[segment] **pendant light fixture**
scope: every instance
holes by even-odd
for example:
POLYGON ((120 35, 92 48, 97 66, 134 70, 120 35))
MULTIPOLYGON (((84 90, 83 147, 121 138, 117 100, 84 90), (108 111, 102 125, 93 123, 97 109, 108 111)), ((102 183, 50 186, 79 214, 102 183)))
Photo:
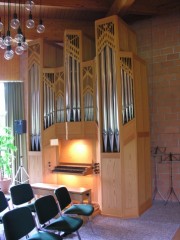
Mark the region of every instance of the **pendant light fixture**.
POLYGON ((26 51, 28 49, 28 45, 26 41, 25 32, 26 27, 25 22, 25 6, 24 9, 24 16, 22 20, 24 21, 23 30, 23 39, 21 43, 21 45, 24 51, 26 51))
POLYGON ((10 34, 10 0, 8 0, 8 26, 7 35, 5 37, 4 42, 6 46, 10 46, 12 43, 12 38, 10 34))
POLYGON ((10 0, 8 0, 8 28, 6 37, 4 39, 4 43, 7 47, 7 48, 4 54, 4 58, 7 60, 11 60, 12 59, 14 55, 14 51, 11 49, 12 37, 10 35, 10 0))
POLYGON ((34 24, 35 24, 33 19, 32 18, 32 14, 30 10, 29 17, 29 18, 26 22, 26 27, 30 29, 34 28, 34 24))
POLYGON ((1 20, 1 17, 0 19, 0 32, 2 32, 4 26, 1 20))
MULTIPOLYGON (((34 28, 35 23, 32 16, 32 11, 35 5, 33 0, 19 0, 19 16, 17 13, 17 8, 18 0, 14 0, 15 5, 11 5, 11 0, 7 0, 9 1, 4 3, 4 19, 2 23, 1 18, 0 16, 0 48, 2 49, 6 49, 5 53, 4 54, 4 58, 8 60, 12 59, 14 55, 14 53, 13 49, 15 48, 15 52, 17 55, 21 55, 22 53, 28 49, 28 45, 26 41, 25 32, 25 28, 31 29, 34 28), (5 9, 6 3, 7 3, 8 10, 7 25, 6 31, 5 28, 5 19, 6 13, 5 9), (16 29, 17 33, 14 38, 14 42, 11 36, 10 28, 16 29), (13 18, 14 19, 10 20, 11 12, 11 6, 13 6, 13 18), (25 10, 29 11, 28 18, 26 22, 25 15, 25 10), (22 33, 22 25, 24 28, 24 33, 22 33), (24 18, 22 12, 22 11, 22 7, 24 11, 24 18), (4 28, 4 32, 2 35, 1 33, 4 28), (17 45, 14 47, 15 41, 17 45), (5 30, 7 33, 5 34, 5 30), (12 45, 13 42, 13 47, 12 45)), ((41 0, 39 0, 39 23, 36 29, 37 33, 42 33, 45 31, 45 27, 43 24, 41 6, 42 8, 41 0)))
POLYGON ((41 0, 40 1, 40 7, 39 14, 40 18, 39 21, 39 25, 37 27, 37 32, 39 33, 43 33, 45 30, 45 26, 43 24, 41 13, 41 0))
POLYGON ((18 29, 20 25, 20 21, 17 16, 16 7, 16 0, 15 2, 15 10, 13 15, 13 19, 12 19, 10 24, 11 28, 16 29, 18 29))
POLYGON ((7 60, 11 60, 14 56, 14 52, 11 48, 11 45, 10 45, 6 47, 8 48, 7 49, 4 54, 4 58, 7 60))
POLYGON ((35 4, 34 3, 32 0, 27 0, 25 4, 25 6, 26 10, 31 11, 33 10, 31 9, 33 9, 35 4))
MULTIPOLYGON (((21 43, 22 43, 23 39, 23 35, 22 33, 21 26, 20 24, 16 35, 15 36, 15 40, 17 43, 17 45, 15 49, 15 53, 18 55, 22 55, 24 51, 24 50, 21 43)), ((20 0, 19 1, 19 16, 20 22, 22 22, 21 11, 21 7, 20 0)))

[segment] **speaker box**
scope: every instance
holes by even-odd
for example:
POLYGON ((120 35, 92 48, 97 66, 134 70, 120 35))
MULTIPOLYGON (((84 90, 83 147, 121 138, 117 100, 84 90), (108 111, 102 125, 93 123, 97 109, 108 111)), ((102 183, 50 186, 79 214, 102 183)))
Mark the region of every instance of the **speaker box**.
POLYGON ((26 120, 15 120, 14 123, 14 130, 16 134, 21 134, 26 133, 26 120))

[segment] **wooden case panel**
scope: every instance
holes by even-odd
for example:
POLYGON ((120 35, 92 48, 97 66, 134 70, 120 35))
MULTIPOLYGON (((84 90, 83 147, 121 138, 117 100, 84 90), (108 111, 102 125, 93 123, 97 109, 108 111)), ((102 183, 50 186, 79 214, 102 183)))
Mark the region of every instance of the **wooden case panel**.
POLYGON ((111 153, 113 154, 102 154, 101 159, 101 174, 102 194, 102 214, 109 215, 117 216, 118 217, 122 217, 122 203, 121 201, 122 197, 122 193, 121 188, 122 190, 121 181, 121 171, 120 156, 119 154, 115 154, 111 153))
POLYGON ((57 164, 57 160, 59 157, 59 146, 49 146, 45 148, 44 147, 43 154, 43 182, 48 183, 57 183, 57 175, 53 173, 52 172, 52 171, 57 164))
POLYGON ((122 162, 123 160, 122 166, 123 164, 122 171, 122 178, 123 186, 122 190, 123 208, 123 217, 133 217, 138 216, 138 178, 137 157, 137 145, 135 137, 134 139, 133 139, 123 146, 123 157, 122 162))
POLYGON ((43 169, 42 156, 42 152, 29 152, 28 155, 28 167, 29 179, 30 183, 42 182, 43 180, 43 169))

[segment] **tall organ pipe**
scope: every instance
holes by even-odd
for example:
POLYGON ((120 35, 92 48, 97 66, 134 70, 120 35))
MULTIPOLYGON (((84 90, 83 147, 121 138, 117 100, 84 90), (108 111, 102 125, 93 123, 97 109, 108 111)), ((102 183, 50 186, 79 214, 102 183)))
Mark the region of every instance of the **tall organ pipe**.
POLYGON ((104 50, 105 50, 104 48, 101 52, 100 57, 101 69, 100 74, 101 72, 101 78, 102 94, 102 107, 103 129, 103 137, 104 151, 107 152, 107 105, 106 86, 105 69, 105 55, 104 50))
POLYGON ((39 69, 37 65, 35 63, 35 104, 36 102, 35 107, 35 131, 36 139, 35 137, 36 150, 41 150, 39 149, 40 143, 40 108, 39 93, 40 95, 39 90, 39 69))
POLYGON ((46 95, 47 89, 47 87, 45 81, 43 83, 43 98, 44 112, 44 129, 48 128, 47 127, 46 118, 47 120, 47 109, 46 111, 47 108, 47 104, 46 103, 47 99, 46 101, 47 97, 46 95))
POLYGON ((76 107, 77 109, 76 100, 76 78, 75 74, 76 75, 75 71, 75 67, 76 61, 73 57, 72 60, 72 107, 73 117, 73 121, 76 121, 76 107))
POLYGON ((67 54, 66 59, 66 111, 67 117, 66 115, 67 122, 70 122, 71 112, 71 101, 70 97, 71 99, 70 92, 71 87, 70 82, 70 58, 69 54, 67 54))
POLYGON ((116 58, 114 50, 112 50, 112 63, 113 75, 112 79, 113 83, 112 81, 113 89, 113 98, 114 114, 114 127, 115 135, 115 139, 117 150, 118 153, 120 150, 119 133, 119 120, 118 107, 117 92, 116 75, 116 58))
POLYGON ((35 148, 34 143, 35 145, 34 137, 35 131, 34 127, 35 125, 34 121, 35 123, 34 108, 35 103, 34 100, 34 83, 33 74, 34 70, 34 66, 33 64, 29 72, 29 76, 31 87, 31 149, 33 152, 35 148))
POLYGON ((80 64, 77 60, 76 62, 77 72, 77 82, 76 82, 77 84, 76 89, 77 103, 77 121, 80 121, 81 120, 80 113, 80 64))
POLYGON ((124 71, 122 67, 121 69, 121 86, 122 94, 121 92, 122 96, 122 117, 123 125, 125 122, 125 99, 124 95, 125 97, 124 90, 124 71))
POLYGON ((106 68, 107 86, 108 92, 107 97, 108 115, 108 134, 110 146, 110 151, 113 152, 114 138, 114 119, 113 104, 112 87, 112 53, 112 49, 108 46, 106 46, 106 68))

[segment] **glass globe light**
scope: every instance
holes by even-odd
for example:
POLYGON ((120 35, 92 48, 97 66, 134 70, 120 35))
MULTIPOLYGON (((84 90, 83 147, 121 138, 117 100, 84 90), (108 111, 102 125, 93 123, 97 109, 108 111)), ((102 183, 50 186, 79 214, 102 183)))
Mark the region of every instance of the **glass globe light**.
POLYGON ((20 42, 18 42, 18 44, 16 48, 15 49, 15 53, 18 55, 22 55, 24 51, 23 47, 22 47, 20 42))
POLYGON ((3 35, 2 40, 1 42, 0 40, 0 48, 2 49, 6 49, 7 47, 4 42, 5 35, 4 37, 3 35))
POLYGON ((39 33, 43 33, 45 30, 45 26, 43 24, 42 19, 40 19, 39 24, 37 27, 37 32, 39 33))
POLYGON ((0 33, 3 29, 3 23, 1 21, 1 17, 0 19, 0 33))
POLYGON ((7 49, 4 54, 4 58, 7 60, 11 60, 12 59, 14 55, 14 51, 11 49, 11 45, 9 45, 8 47, 7 45, 7 49))
POLYGON ((18 29, 19 25, 20 27, 20 22, 18 18, 17 17, 17 13, 14 13, 13 18, 14 19, 12 19, 10 24, 11 28, 16 29, 18 29))
POLYGON ((19 26, 17 34, 15 36, 15 41, 18 43, 23 41, 23 35, 20 27, 19 26))
POLYGON ((27 44, 26 39, 27 38, 23 37, 23 41, 22 41, 21 45, 23 48, 25 52, 28 48, 28 42, 27 44))
POLYGON ((31 11, 34 7, 35 4, 34 3, 32 0, 28 0, 27 2, 26 0, 25 6, 26 10, 31 11))
POLYGON ((34 20, 32 19, 32 15, 30 11, 29 18, 26 22, 26 27, 30 29, 34 27, 34 20))
POLYGON ((12 43, 12 37, 10 36, 10 32, 8 29, 7 33, 6 38, 5 36, 4 42, 6 46, 10 46, 12 43))

